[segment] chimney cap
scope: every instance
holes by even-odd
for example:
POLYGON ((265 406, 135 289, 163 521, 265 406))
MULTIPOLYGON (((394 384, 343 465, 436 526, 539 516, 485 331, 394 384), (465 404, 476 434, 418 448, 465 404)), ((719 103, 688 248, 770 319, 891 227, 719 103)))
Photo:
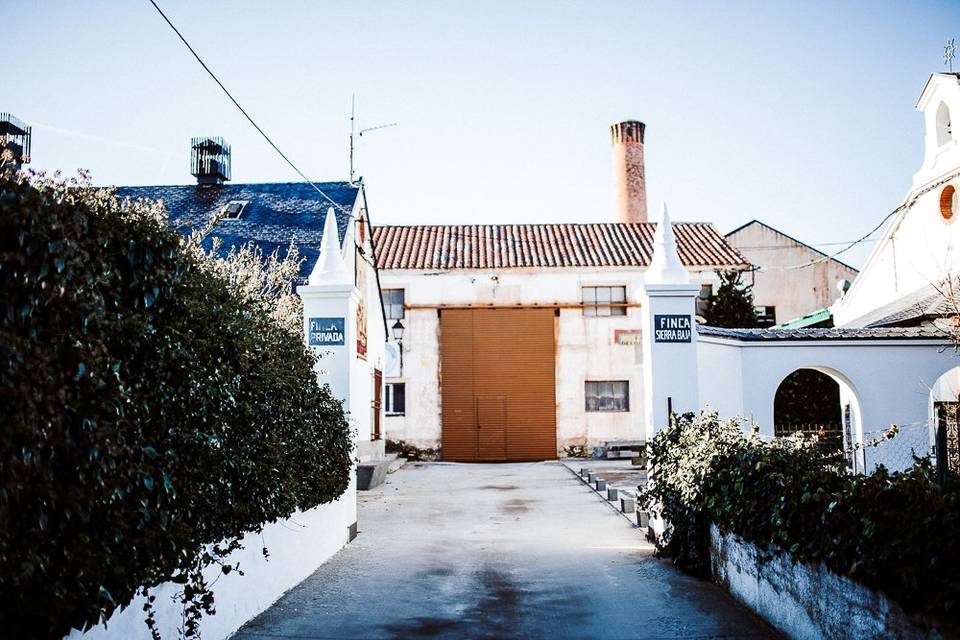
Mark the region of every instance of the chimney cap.
POLYGON ((0 115, 0 152, 7 151, 12 155, 12 161, 16 169, 21 165, 29 163, 31 159, 32 133, 31 127, 11 114, 3 111, 0 115))
POLYGON ((623 120, 610 126, 612 140, 613 144, 638 143, 642 144, 644 142, 645 128, 645 123, 638 120, 623 120))
POLYGON ((231 148, 222 137, 203 136, 191 138, 191 174, 197 178, 198 184, 220 184, 231 179, 231 148))

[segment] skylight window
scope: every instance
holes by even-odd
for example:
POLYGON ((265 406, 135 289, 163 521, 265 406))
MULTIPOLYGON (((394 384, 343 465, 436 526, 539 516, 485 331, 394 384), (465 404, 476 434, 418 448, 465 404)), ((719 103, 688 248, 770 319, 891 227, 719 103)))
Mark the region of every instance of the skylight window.
POLYGON ((226 204, 223 210, 226 218, 236 219, 239 218, 245 209, 249 202, 245 200, 232 200, 226 204))

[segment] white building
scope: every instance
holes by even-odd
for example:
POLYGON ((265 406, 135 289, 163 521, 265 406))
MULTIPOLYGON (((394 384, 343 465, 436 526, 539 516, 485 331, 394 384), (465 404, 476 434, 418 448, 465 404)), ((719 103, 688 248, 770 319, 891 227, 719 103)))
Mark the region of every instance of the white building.
POLYGON ((924 159, 905 198, 889 217, 881 237, 850 290, 834 308, 837 325, 860 326, 902 326, 915 324, 941 316, 948 311, 938 290, 948 276, 957 276, 959 264, 957 252, 960 247, 960 227, 956 223, 960 209, 957 192, 960 187, 960 137, 953 125, 953 119, 960 115, 960 73, 935 73, 928 78, 916 106, 923 114, 926 129, 924 159))
MULTIPOLYGON (((580 452, 612 440, 643 440, 644 386, 640 340, 642 317, 639 295, 651 257, 655 223, 647 222, 642 164, 643 124, 630 121, 612 126, 615 166, 625 174, 618 179, 620 219, 636 221, 587 224, 472 225, 379 227, 373 232, 388 325, 403 325, 401 358, 387 375, 385 432, 388 438, 424 449, 440 449, 444 460, 536 460, 580 452)), ((693 282, 715 285, 717 269, 748 269, 747 260, 708 223, 674 224, 681 258, 693 282)))

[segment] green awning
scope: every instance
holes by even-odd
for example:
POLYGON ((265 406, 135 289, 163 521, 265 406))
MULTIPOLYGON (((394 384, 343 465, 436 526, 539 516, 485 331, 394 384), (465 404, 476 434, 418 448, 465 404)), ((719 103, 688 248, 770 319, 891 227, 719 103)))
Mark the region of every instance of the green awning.
POLYGON ((826 322, 832 319, 832 311, 825 308, 798 318, 793 319, 775 326, 771 328, 778 329, 790 329, 810 327, 816 325, 826 322))

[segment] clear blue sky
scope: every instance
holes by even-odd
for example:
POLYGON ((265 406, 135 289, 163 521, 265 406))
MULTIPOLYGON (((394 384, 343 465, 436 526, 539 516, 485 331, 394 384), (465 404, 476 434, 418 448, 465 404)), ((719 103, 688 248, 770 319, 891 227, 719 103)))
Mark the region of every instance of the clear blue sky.
MULTIPOLYGON (((350 94, 356 92, 360 127, 396 121, 400 126, 364 135, 358 150, 358 168, 366 180, 375 224, 498 222, 605 221, 613 218, 609 123, 636 118, 647 122, 647 174, 651 203, 666 199, 676 220, 710 221, 725 232, 755 217, 810 243, 846 241, 863 234, 901 201, 922 158, 922 121, 913 107, 928 73, 943 69, 942 46, 949 37, 960 37, 960 2, 558 2, 196 2, 157 0, 237 98, 312 180, 347 178, 350 94)), ((224 97, 147 1, 3 1, 5 58, 0 107, 33 124, 35 169, 90 169, 99 185, 189 183, 189 138, 194 135, 224 135, 232 145, 235 182, 298 180, 224 97)), ((869 246, 846 255, 855 264, 865 259, 869 246)))

